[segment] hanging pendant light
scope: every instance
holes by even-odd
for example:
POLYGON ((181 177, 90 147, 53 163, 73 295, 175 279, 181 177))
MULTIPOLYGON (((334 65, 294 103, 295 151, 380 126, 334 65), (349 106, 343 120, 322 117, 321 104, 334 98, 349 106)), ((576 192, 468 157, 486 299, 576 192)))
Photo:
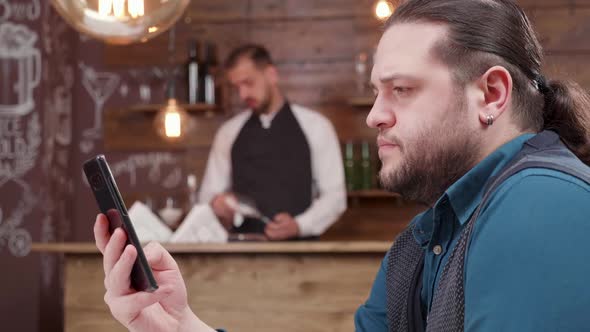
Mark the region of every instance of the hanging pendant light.
POLYGON ((51 0, 52 4, 59 14, 72 26, 77 30, 85 34, 112 44, 129 44, 134 42, 145 41, 165 31, 179 19, 191 0, 51 0))
POLYGON ((154 123, 156 131, 163 139, 170 141, 177 141, 182 140, 187 136, 187 132, 193 128, 193 122, 186 110, 185 110, 180 106, 175 98, 168 98, 167 102, 163 108, 158 112, 154 120, 154 123))
POLYGON ((168 59, 169 63, 167 87, 166 95, 167 99, 166 103, 163 108, 159 110, 154 119, 154 125, 157 133, 164 139, 168 141, 180 141, 184 140, 190 130, 194 129, 196 125, 195 122, 189 115, 185 109, 180 106, 175 96, 175 73, 173 61, 175 52, 176 35, 175 30, 175 26, 169 30, 168 47, 168 59))

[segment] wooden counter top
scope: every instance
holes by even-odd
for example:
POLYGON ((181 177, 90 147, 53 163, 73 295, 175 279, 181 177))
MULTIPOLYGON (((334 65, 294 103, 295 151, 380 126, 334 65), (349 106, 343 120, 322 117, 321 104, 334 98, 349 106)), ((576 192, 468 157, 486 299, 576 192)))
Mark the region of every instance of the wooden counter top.
MULTIPOLYGON (((229 254, 240 253, 252 254, 253 253, 265 253, 269 254, 282 253, 312 253, 322 254, 326 253, 335 254, 376 253, 381 253, 385 254, 390 247, 392 243, 384 241, 355 241, 339 242, 317 241, 311 241, 307 242, 232 242, 221 244, 210 244, 206 243, 196 244, 163 244, 165 248, 174 254, 207 253, 229 254)), ((80 243, 72 242, 65 243, 32 243, 32 250, 38 252, 48 252, 72 254, 97 254, 98 250, 93 243, 89 242, 80 243)))
MULTIPOLYGON (((163 244, 172 253, 185 281, 190 306, 202 320, 215 327, 223 327, 229 331, 284 332, 348 331, 352 329, 356 309, 365 301, 383 258, 391 243, 384 241, 330 241, 321 240, 310 242, 232 242, 224 244, 163 244)), ((64 332, 122 332, 126 331, 112 316, 104 301, 104 276, 102 258, 93 242, 80 243, 33 243, 33 251, 64 255, 64 332)))

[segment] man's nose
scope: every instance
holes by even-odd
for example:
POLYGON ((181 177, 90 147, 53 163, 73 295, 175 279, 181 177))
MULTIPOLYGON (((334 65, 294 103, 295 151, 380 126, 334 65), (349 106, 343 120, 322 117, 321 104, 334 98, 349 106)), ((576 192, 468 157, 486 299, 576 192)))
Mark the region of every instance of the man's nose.
POLYGON ((377 96, 369 113, 366 120, 367 126, 371 128, 380 128, 384 127, 386 128, 394 126, 396 122, 396 118, 393 110, 390 104, 386 102, 381 97, 377 96))

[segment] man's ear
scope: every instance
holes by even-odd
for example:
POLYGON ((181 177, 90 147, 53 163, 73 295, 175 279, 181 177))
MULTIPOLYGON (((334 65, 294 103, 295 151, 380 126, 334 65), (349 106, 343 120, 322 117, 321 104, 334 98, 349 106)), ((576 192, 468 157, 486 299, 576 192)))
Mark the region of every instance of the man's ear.
POLYGON ((512 98, 512 91, 513 83, 511 75, 506 68, 499 66, 494 66, 486 71, 479 79, 477 85, 483 96, 483 104, 480 110, 479 115, 480 121, 485 124, 487 124, 491 116, 492 121, 501 117, 510 105, 512 98))
POLYGON ((273 65, 269 65, 264 69, 264 73, 267 78, 270 82, 274 84, 278 84, 279 82, 279 76, 277 68, 273 65))

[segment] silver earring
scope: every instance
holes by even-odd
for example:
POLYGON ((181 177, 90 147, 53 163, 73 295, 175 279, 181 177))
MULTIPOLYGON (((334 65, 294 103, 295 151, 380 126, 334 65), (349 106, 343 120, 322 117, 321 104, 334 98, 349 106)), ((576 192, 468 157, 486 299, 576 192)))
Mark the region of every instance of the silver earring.
POLYGON ((494 116, 492 115, 487 115, 486 120, 487 120, 486 124, 489 126, 493 125, 494 121, 494 116))

